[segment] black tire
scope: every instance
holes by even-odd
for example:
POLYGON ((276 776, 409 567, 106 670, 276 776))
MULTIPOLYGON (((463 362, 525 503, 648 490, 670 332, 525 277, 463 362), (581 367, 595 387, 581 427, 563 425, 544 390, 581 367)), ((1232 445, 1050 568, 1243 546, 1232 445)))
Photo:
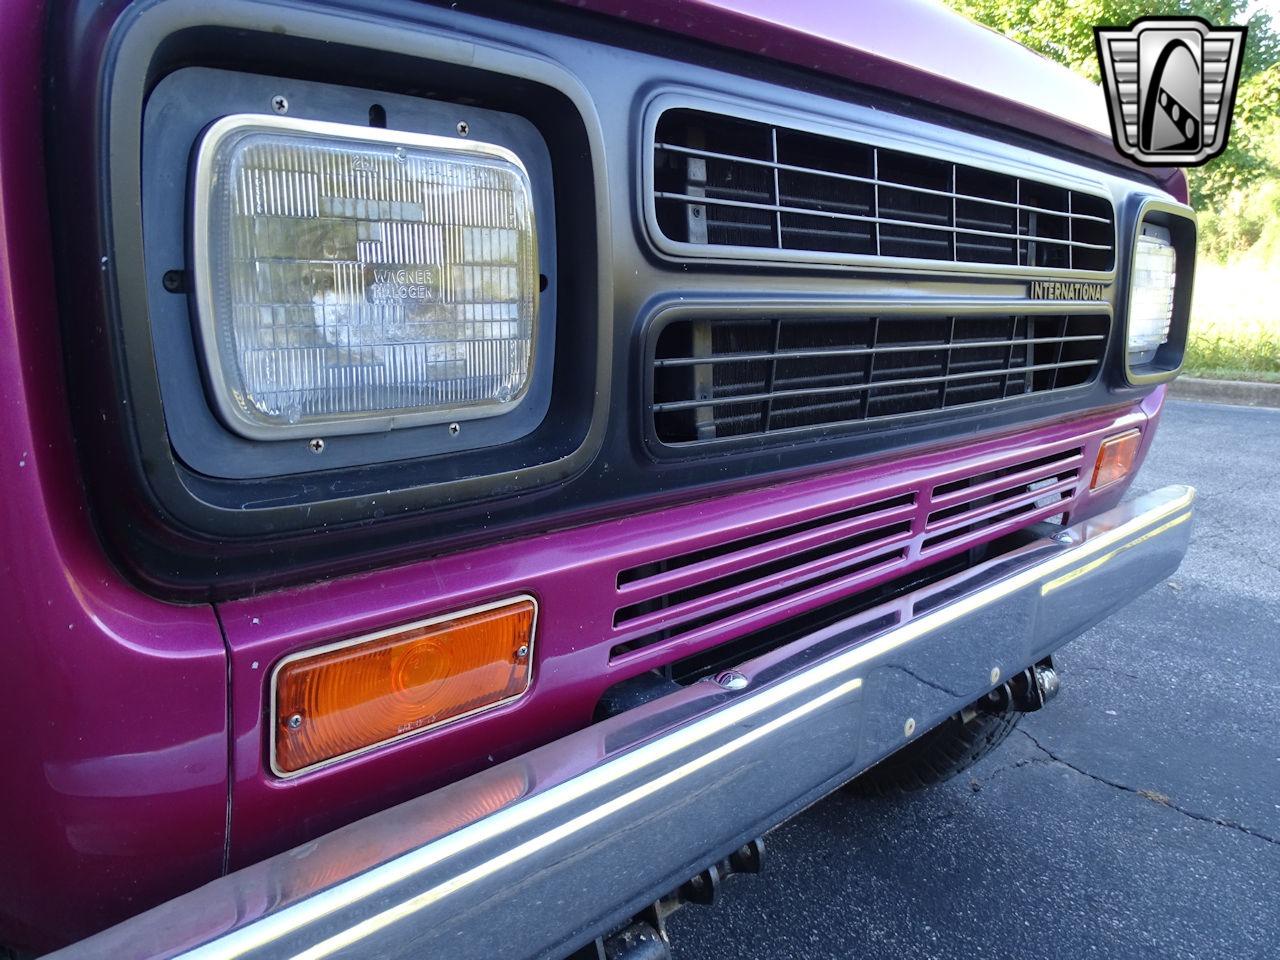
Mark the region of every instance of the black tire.
POLYGON ((1023 714, 1012 710, 1000 712, 979 712, 966 722, 958 715, 953 716, 865 772, 850 783, 850 790, 858 795, 872 797, 892 796, 921 790, 946 781, 967 769, 1002 743, 1015 728, 1023 714))

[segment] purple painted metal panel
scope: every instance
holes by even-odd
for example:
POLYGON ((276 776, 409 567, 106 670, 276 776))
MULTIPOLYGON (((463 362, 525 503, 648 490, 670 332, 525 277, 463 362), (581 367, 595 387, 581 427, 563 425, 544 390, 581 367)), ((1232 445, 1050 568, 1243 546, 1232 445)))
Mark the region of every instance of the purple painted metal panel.
POLYGON ((567 4, 806 68, 969 114, 1068 146, 1152 177, 1179 200, 1186 202, 1186 180, 1180 170, 1140 168, 1121 156, 1113 146, 1102 89, 995 32, 978 25, 931 0, 815 0, 781 3, 776 0, 561 0, 567 4))
MULTIPOLYGON (((869 588, 907 569, 903 562, 866 570, 742 613, 726 601, 711 607, 729 611, 723 621, 614 658, 613 647, 640 631, 614 626, 615 609, 631 601, 626 588, 618 589, 618 573, 625 569, 955 479, 968 477, 1049 454, 1081 447, 1084 485, 1102 438, 1138 425, 1151 434, 1147 412, 1134 405, 1015 434, 845 469, 787 483, 556 532, 360 576, 228 602, 219 608, 231 649, 233 748, 232 866, 244 865, 367 814, 562 736, 589 723, 601 692, 620 680, 746 632, 774 624, 857 589, 869 588), (269 774, 265 760, 268 680, 273 666, 284 655, 312 646, 526 592, 540 600, 535 677, 530 693, 512 704, 286 782, 269 774)), ((1115 504, 1120 489, 1093 496, 1083 491, 1068 506, 1074 522, 1115 504)), ((925 495, 910 513, 914 536, 909 556, 917 558, 930 506, 925 495)), ((995 527, 930 554, 930 561, 996 535, 995 527)), ((1021 523, 1062 510, 1056 505, 1024 516, 1021 523)))
POLYGON ((30 0, 0 0, 0 359, 0 540, 5 546, 0 606, 0 674, 6 681, 0 704, 0 729, 4 729, 0 825, 0 939, 38 950, 76 939, 218 875, 224 846, 227 793, 225 650, 212 608, 165 605, 134 590, 106 560, 86 515, 65 406, 42 166, 40 89, 43 6, 30 0))

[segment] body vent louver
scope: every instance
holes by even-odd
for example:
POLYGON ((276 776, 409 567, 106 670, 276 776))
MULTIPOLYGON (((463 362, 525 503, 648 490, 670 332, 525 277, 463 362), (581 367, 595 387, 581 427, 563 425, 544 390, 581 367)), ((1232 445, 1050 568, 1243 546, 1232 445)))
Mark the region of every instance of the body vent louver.
POLYGON ((653 358, 651 407, 655 437, 668 446, 735 437, 757 436, 805 427, 832 426, 926 413, 1062 390, 1093 381, 1104 355, 1110 323, 1106 314, 1032 314, 980 316, 794 316, 754 319, 709 316, 674 319, 661 329, 653 358))
POLYGON ((983 265, 1002 265, 1103 272, 1114 269, 1114 210, 1107 198, 1030 179, 863 143, 689 109, 672 109, 662 113, 655 130, 653 200, 659 229, 671 241, 714 248, 716 254, 769 258, 746 248, 777 251, 788 257, 805 251, 838 256, 901 258, 983 265))
POLYGON ((935 562, 1042 521, 1065 523, 1080 486, 1085 449, 1070 445, 1039 455, 1014 457, 997 468, 929 481, 871 500, 837 501, 801 517, 781 515, 769 528, 745 538, 728 539, 619 570, 612 658, 624 659, 660 645, 693 649, 710 637, 728 639, 766 618, 781 618, 860 594, 912 567, 935 562))

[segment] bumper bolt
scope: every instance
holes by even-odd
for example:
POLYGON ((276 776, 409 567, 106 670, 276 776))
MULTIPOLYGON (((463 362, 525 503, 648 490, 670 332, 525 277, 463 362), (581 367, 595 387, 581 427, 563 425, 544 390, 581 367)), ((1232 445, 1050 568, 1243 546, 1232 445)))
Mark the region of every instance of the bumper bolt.
POLYGON ((999 682, 1001 672, 998 667, 992 667, 990 675, 990 681, 993 685, 999 682))
POLYGON ((912 736, 916 728, 916 722, 914 718, 909 718, 905 721, 904 728, 904 733, 906 737, 912 736))
POLYGON ((714 680, 718 685, 727 690, 734 691, 745 689, 748 685, 749 681, 745 676, 738 672, 734 671, 727 671, 717 675, 714 680))

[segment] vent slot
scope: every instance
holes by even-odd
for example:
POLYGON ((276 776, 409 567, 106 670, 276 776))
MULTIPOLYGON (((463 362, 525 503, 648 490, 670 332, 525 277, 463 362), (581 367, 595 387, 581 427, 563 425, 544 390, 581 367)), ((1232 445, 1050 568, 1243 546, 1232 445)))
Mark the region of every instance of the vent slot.
POLYGON ((900 516, 909 516, 910 512, 899 508, 910 507, 916 502, 914 493, 864 504, 757 534, 650 563, 625 569, 618 574, 617 583, 619 589, 640 581, 650 582, 671 571, 697 564, 704 566, 712 561, 735 553, 741 559, 757 548, 769 545, 787 550, 802 546, 808 538, 798 536, 816 530, 821 531, 821 539, 828 540, 835 532, 867 526, 851 522, 872 517, 871 523, 884 522, 900 516))
POLYGON ((676 547, 670 555, 619 570, 611 660, 631 660, 656 647, 678 649, 681 657, 757 633, 830 604, 873 595, 885 584, 978 547, 1043 522, 1065 523, 1078 491, 1086 457, 1084 445, 1016 454, 1002 465, 957 476, 951 471, 920 479, 917 487, 869 502, 811 505, 778 519, 765 531, 756 523, 749 533, 683 550, 676 547))
POLYGON ((654 150, 654 201, 659 229, 672 241, 724 248, 749 248, 903 258, 998 266, 1003 265, 1104 272, 1114 269, 1114 209, 1109 199, 1021 177, 866 144, 688 109, 664 111, 656 126, 654 150))
POLYGON ((1076 448, 1048 456, 1018 463, 966 479, 936 486, 930 499, 922 550, 925 554, 980 535, 985 539, 995 529, 1002 533, 1044 520, 1065 521, 1064 510, 1077 493, 1084 456, 1083 448, 1076 448))
POLYGON ((685 635, 773 603, 788 604, 798 596, 830 589, 833 584, 844 588, 904 559, 917 522, 917 499, 914 491, 852 506, 837 504, 816 516, 780 525, 747 537, 739 537, 622 570, 617 577, 620 605, 614 614, 614 627, 635 634, 614 650, 615 655, 641 649, 680 633, 685 635))
POLYGON ((983 316, 814 316, 747 319, 704 317, 672 320, 656 338, 651 405, 655 435, 665 444, 678 445, 731 437, 757 436, 805 427, 833 426, 993 402, 1080 386, 1094 380, 1104 355, 1110 324, 1106 314, 983 316))
POLYGON ((884 556, 868 558, 849 568, 815 578, 806 584, 803 591, 781 589, 765 592, 730 607, 689 620, 675 627, 664 626, 611 647, 611 659, 616 659, 677 638, 686 643, 699 641, 711 634, 733 628, 735 619, 740 623, 749 622, 747 617, 785 612, 796 603, 815 598, 825 601, 830 595, 836 597, 846 595, 876 575, 896 568, 907 558, 905 548, 884 556))

